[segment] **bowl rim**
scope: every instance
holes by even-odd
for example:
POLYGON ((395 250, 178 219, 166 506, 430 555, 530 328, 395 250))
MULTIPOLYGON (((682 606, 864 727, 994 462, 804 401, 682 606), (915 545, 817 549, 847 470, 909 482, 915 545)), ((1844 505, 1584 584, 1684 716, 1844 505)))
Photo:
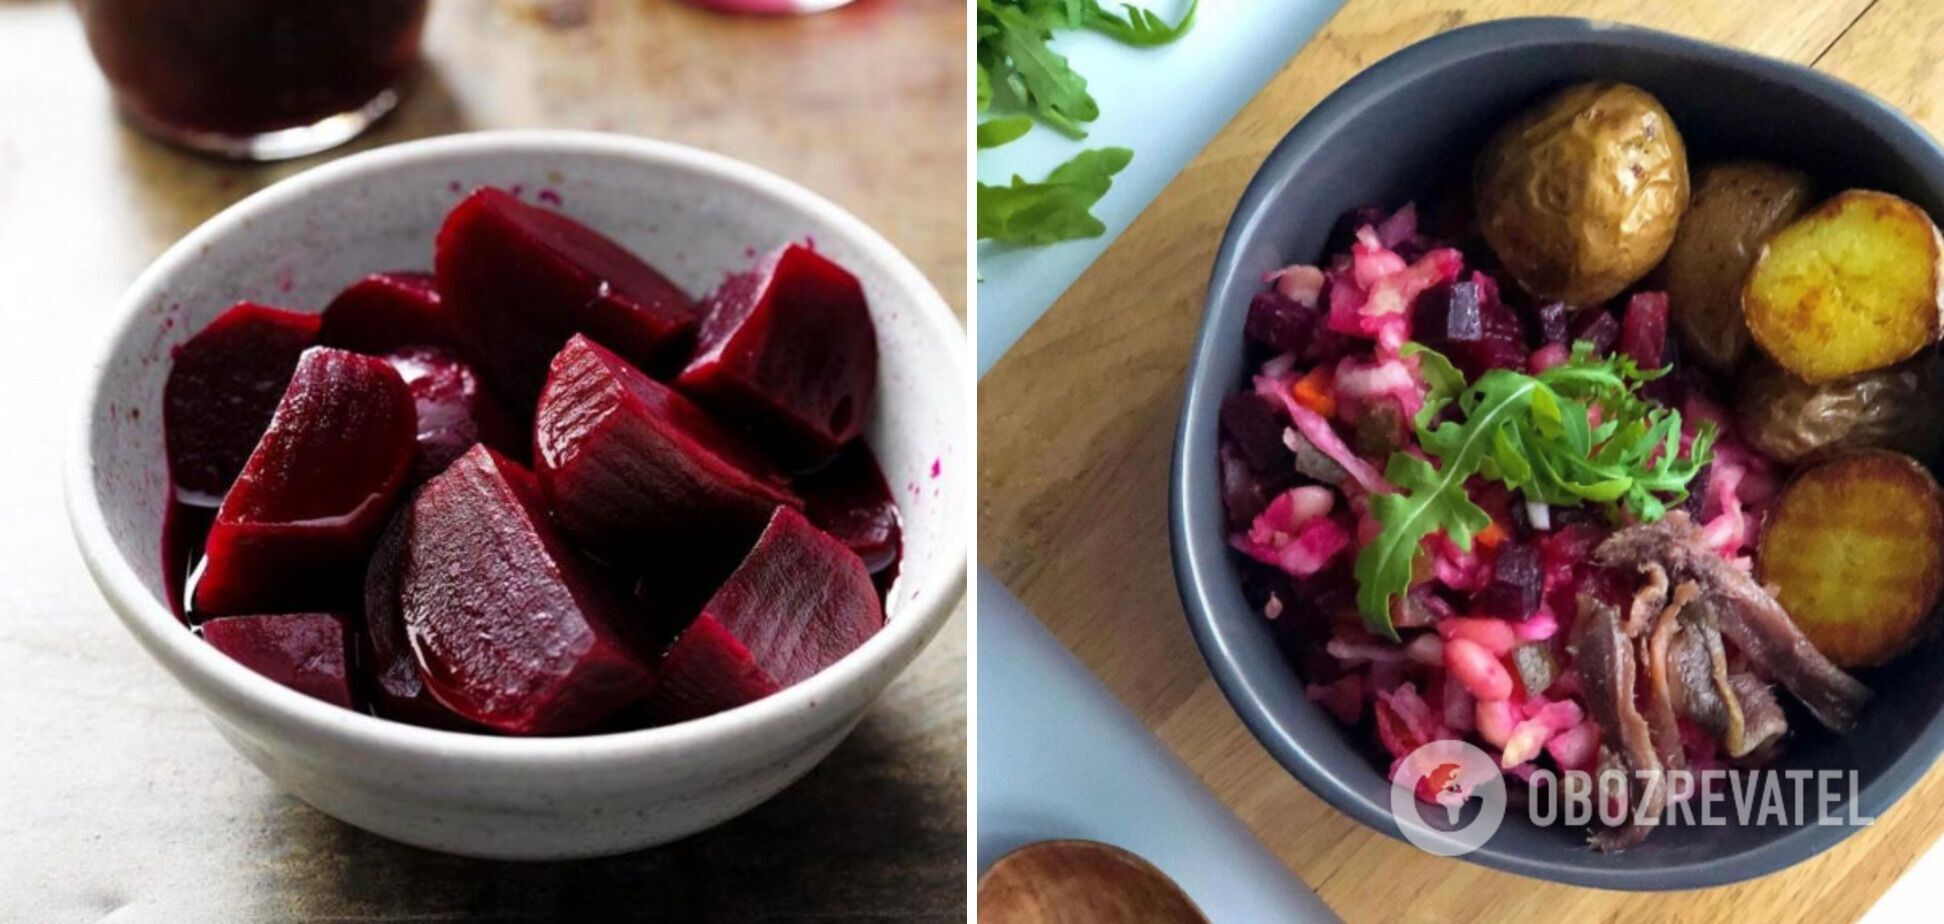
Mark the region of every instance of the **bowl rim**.
MULTIPOLYGON (((1944 149, 1908 116, 1860 88, 1805 66, 1714 43, 1643 27, 1570 17, 1521 17, 1469 25, 1434 35, 1402 48, 1353 76, 1303 115, 1259 166, 1228 221, 1211 273, 1200 328, 1190 358, 1171 465, 1169 511, 1173 571, 1186 616, 1198 648, 1225 697, 1258 742, 1312 793, 1362 824, 1398 840, 1404 840, 1387 806, 1364 797, 1338 769, 1324 765, 1268 707, 1254 681, 1236 666, 1234 652, 1245 640, 1225 635, 1215 613, 1223 608, 1208 589, 1221 581, 1226 549, 1218 510, 1197 502, 1198 489, 1214 477, 1217 436, 1211 413, 1233 383, 1211 381, 1208 372, 1216 356, 1240 344, 1213 340, 1211 319, 1251 293, 1239 276, 1244 242, 1254 238, 1279 186, 1340 127, 1389 94, 1396 85, 1423 72, 1459 65, 1466 59, 1507 49, 1592 44, 1644 51, 1746 71, 1847 109, 1914 161, 1929 159, 1944 174, 1944 149)), ((1810 825, 1780 831, 1775 837, 1730 856, 1647 867, 1604 867, 1583 862, 1590 854, 1526 855, 1488 843, 1460 859, 1500 870, 1551 881, 1615 890, 1656 891, 1718 886, 1766 875, 1816 856, 1856 832, 1854 825, 1810 825)), ((1932 717, 1906 749, 1857 795, 1860 813, 1877 819, 1921 778, 1944 749, 1944 712, 1932 717)))
MULTIPOLYGON (((915 589, 901 616, 828 668, 767 698, 696 720, 652 728, 574 736, 523 738, 427 728, 338 707, 284 687, 204 645, 137 577, 113 539, 93 479, 92 435, 98 422, 96 411, 114 348, 131 332, 159 284, 193 264, 204 245, 237 232, 259 214, 283 207, 328 184, 409 165, 486 154, 580 155, 633 161, 677 169, 769 198, 823 221, 885 270, 895 290, 911 299, 911 314, 933 342, 954 346, 937 360, 949 375, 969 420, 970 382, 965 330, 932 283, 887 239, 843 208, 778 174, 705 149, 657 139, 587 131, 542 129, 469 132, 403 142, 343 157, 280 180, 221 210, 171 246, 138 276, 121 295, 104 336, 83 370, 85 380, 63 470, 69 522, 88 570, 118 618, 143 647, 201 702, 204 692, 311 747, 336 751, 372 749, 404 757, 483 767, 510 763, 536 768, 619 763, 768 736, 784 737, 844 693, 866 685, 874 672, 900 673, 942 627, 964 594, 967 555, 946 555, 931 580, 915 589)), ((950 518, 963 520, 969 509, 964 476, 954 472, 941 487, 950 518)))

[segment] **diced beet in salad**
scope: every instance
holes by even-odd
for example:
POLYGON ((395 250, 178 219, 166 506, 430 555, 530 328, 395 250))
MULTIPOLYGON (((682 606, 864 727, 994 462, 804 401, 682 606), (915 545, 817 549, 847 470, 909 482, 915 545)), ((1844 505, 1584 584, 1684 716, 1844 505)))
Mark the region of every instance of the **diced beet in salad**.
MULTIPOLYGON (((1376 746, 1392 769, 1430 740, 1462 739, 1490 753, 1514 782, 1543 766, 1556 772, 1760 766, 1781 749, 1789 726, 1775 687, 1788 691, 1815 721, 1839 731, 1850 726, 1868 691, 1816 652, 1751 573, 1751 557, 1782 472, 1740 438, 1706 374, 1680 367, 1664 293, 1638 290, 1608 304, 1578 307, 1536 298, 1419 232, 1413 206, 1390 213, 1362 212, 1346 251, 1270 273, 1249 308, 1244 332, 1258 361, 1249 382, 1221 405, 1219 458, 1230 543, 1244 563, 1245 594, 1275 623, 1312 700, 1376 746)), ((1595 833, 1594 845, 1611 851, 1639 842, 1650 826, 1627 824, 1595 833)), ((1612 797, 1654 813, 1667 793, 1630 782, 1612 797)))

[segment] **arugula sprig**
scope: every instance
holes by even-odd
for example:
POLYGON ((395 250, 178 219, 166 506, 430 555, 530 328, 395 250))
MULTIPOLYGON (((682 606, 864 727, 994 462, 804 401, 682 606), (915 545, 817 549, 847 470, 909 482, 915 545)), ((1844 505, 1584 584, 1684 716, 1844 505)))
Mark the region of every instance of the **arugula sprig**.
POLYGON ((1643 371, 1626 356, 1596 357, 1589 343, 1576 343, 1566 363, 1535 375, 1504 369, 1489 370, 1470 386, 1446 358, 1421 344, 1406 344, 1404 354, 1415 357, 1427 387, 1426 404, 1414 421, 1420 447, 1435 463, 1403 451, 1391 455, 1385 475, 1396 491, 1370 497, 1371 510, 1382 531, 1359 552, 1355 565, 1359 610, 1371 631, 1396 639, 1390 616, 1391 602, 1411 586, 1413 563, 1425 538, 1438 530, 1464 551, 1491 520, 1468 496, 1464 483, 1475 475, 1503 483, 1527 499, 1562 506, 1598 503, 1643 522, 1655 521, 1687 497, 1687 485, 1710 459, 1715 427, 1704 421, 1685 455, 1681 451, 1682 415, 1641 396, 1637 387, 1664 374, 1666 370, 1643 371))
POLYGON ((1106 228, 1089 210, 1111 188, 1111 177, 1129 164, 1133 152, 1127 148, 1111 147, 1084 151, 1056 169, 1043 182, 1031 183, 1016 175, 1009 186, 980 184, 977 223, 978 237, 1026 246, 1103 234, 1106 228))
MULTIPOLYGON (((1192 0, 1180 19, 1172 25, 1156 13, 1126 3, 1114 12, 1095 0, 977 0, 977 102, 981 117, 990 111, 1004 113, 978 124, 978 146, 983 149, 1004 145, 1026 134, 1035 119, 1074 139, 1086 137, 1085 125, 1097 119, 1101 111, 1085 80, 1050 43, 1056 31, 1089 29, 1128 45, 1150 47, 1174 41, 1191 27, 1199 1, 1192 0)), ((1111 186, 1111 177, 1127 165, 1133 153, 1124 147, 1084 150, 1036 184, 1015 176, 1009 186, 978 184, 978 238, 1016 245, 1034 245, 1101 235, 1106 228, 1090 211, 1111 186)))
POLYGON ((1178 21, 1171 25, 1157 13, 1124 3, 1119 13, 1107 10, 1096 0, 978 0, 977 45, 979 108, 983 114, 997 101, 1029 112, 1072 138, 1085 138, 1083 124, 1099 118, 1099 105, 1087 88, 1087 83, 1050 44, 1055 31, 1088 29, 1129 45, 1151 47, 1170 43, 1185 34, 1193 23, 1199 0, 1194 0, 1178 21))

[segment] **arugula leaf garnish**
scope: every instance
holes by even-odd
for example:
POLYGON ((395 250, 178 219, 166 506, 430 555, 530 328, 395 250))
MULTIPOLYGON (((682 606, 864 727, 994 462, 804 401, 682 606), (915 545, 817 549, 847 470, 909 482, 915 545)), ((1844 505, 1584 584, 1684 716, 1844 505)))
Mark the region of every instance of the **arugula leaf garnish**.
POLYGON ((977 142, 980 149, 998 147, 1009 143, 1023 136, 1031 129, 1033 122, 1029 116, 1015 115, 996 118, 979 123, 977 130, 977 142))
POLYGON ((1080 5, 1087 7, 1086 26, 1124 43, 1139 46, 1156 46, 1170 43, 1185 34, 1192 25, 1198 8, 1198 0, 1194 0, 1176 23, 1171 26, 1156 13, 1123 2, 1124 17, 1105 11, 1092 0, 1085 0, 1080 5))
POLYGON ((1638 394, 1639 386, 1664 374, 1666 370, 1644 371, 1624 355, 1598 359, 1584 342, 1575 344, 1567 363, 1534 375, 1506 369, 1491 369, 1469 386, 1445 357, 1420 344, 1406 344, 1402 354, 1415 358, 1427 388, 1425 407, 1415 420, 1419 446, 1433 462, 1401 450, 1390 457, 1385 476, 1396 492, 1371 496, 1371 512, 1381 526, 1380 534, 1360 550, 1355 565, 1359 609, 1370 631, 1396 640, 1390 616, 1391 601, 1410 588, 1415 560, 1426 537, 1440 531, 1462 550, 1470 551, 1473 536, 1490 525, 1490 518, 1467 494, 1464 483, 1475 475, 1503 483, 1529 500, 1560 506, 1599 504, 1643 522, 1655 521, 1688 496, 1687 485, 1710 459, 1716 429, 1705 421, 1684 455, 1681 451, 1682 415, 1638 394))
POLYGON ((1112 186, 1111 178, 1131 161, 1132 151, 1126 148, 1103 148, 1084 151, 1049 174, 1043 182, 1031 183, 1016 175, 1009 186, 978 184, 977 225, 979 238, 1014 244, 1033 245, 1101 235, 1106 228, 1089 210, 1112 186))
MULTIPOLYGON (((1089 29, 1128 45, 1150 47, 1179 39, 1192 25, 1199 1, 1193 0, 1174 24, 1151 11, 1127 4, 1112 12, 1095 0, 978 0, 976 24, 977 102, 979 113, 1006 113, 979 124, 979 148, 996 147, 1019 138, 1038 120, 1073 139, 1086 138, 1086 125, 1099 117, 1100 109, 1086 82, 1050 44, 1056 31, 1089 29)), ((1024 184, 1017 176, 1011 186, 979 185, 979 237, 1017 244, 1041 244, 1102 234, 1105 227, 1088 211, 1109 186, 1106 179, 1126 165, 1125 148, 1084 152, 1056 170, 1043 184, 1024 184)))

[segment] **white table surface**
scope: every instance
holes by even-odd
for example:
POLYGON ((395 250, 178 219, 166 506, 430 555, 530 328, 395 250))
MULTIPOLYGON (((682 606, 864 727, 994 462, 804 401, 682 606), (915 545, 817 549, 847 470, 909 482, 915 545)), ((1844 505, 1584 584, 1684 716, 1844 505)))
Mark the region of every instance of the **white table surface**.
MULTIPOLYGON (((1034 248, 1012 248, 984 242, 979 246, 978 357, 981 376, 1020 337, 1241 107, 1302 47, 1340 5, 1342 0, 1203 0, 1193 28, 1176 43, 1152 49, 1131 48, 1090 32, 1061 33, 1054 42, 1086 80, 1103 113, 1084 140, 1074 141, 1042 125, 1020 140, 979 154, 978 178, 985 183, 1005 183, 1016 173, 1034 181, 1086 147, 1125 146, 1136 152, 1094 211, 1108 228, 1104 236, 1034 248)), ((1185 0, 1141 0, 1144 5, 1174 21, 1185 0)))
POLYGON ((1330 924, 1339 920, 1315 894, 1259 842, 1242 823, 983 568, 978 575, 980 610, 979 641, 978 870, 982 873, 1007 852, 1044 840, 1078 838, 1113 844, 1141 856, 1173 879, 1212 922, 1282 921, 1292 924, 1330 924))

